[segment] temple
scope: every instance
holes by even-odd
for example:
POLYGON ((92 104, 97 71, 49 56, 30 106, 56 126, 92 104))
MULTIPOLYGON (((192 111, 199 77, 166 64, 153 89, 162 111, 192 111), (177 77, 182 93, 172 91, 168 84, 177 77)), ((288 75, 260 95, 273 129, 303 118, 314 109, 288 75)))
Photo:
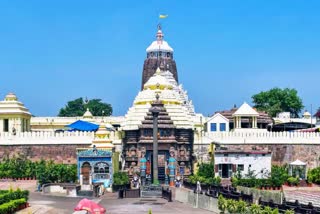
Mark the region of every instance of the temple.
POLYGON ((157 166, 158 170, 158 179, 162 184, 168 179, 172 183, 176 175, 187 176, 191 174, 193 168, 192 163, 192 158, 194 135, 194 122, 195 114, 192 102, 188 97, 186 91, 184 91, 182 85, 178 85, 178 76, 175 63, 173 59, 173 49, 163 39, 162 29, 158 27, 157 38, 147 49, 147 58, 144 65, 142 84, 142 89, 138 94, 125 116, 125 122, 120 125, 125 134, 123 141, 123 147, 124 161, 123 169, 128 170, 129 175, 140 174, 140 171, 146 169, 146 177, 153 177, 153 156, 154 152, 153 143, 153 125, 154 115, 151 110, 156 107, 159 112, 157 116, 158 140, 157 138, 158 152, 157 166), (158 101, 155 103, 157 97, 158 101))

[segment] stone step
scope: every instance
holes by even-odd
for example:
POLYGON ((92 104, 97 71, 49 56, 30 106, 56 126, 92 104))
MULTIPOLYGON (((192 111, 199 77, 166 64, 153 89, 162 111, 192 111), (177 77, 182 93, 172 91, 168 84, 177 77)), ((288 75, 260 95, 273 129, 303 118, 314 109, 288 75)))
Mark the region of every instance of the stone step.
POLYGON ((93 191, 91 190, 79 190, 77 194, 77 196, 84 197, 93 197, 93 191))
POLYGON ((147 186, 142 186, 141 189, 141 194, 140 194, 142 198, 158 198, 162 197, 162 187, 159 185, 151 185, 147 186))
POLYGON ((82 185, 81 188, 81 190, 88 190, 86 191, 92 190, 92 186, 90 185, 82 185))

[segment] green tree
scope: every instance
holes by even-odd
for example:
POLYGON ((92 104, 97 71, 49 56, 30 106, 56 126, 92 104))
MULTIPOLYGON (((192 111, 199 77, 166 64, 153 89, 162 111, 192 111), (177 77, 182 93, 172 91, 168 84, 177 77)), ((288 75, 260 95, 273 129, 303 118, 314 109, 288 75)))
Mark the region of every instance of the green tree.
POLYGON ((302 100, 298 95, 298 94, 297 90, 288 88, 283 89, 277 88, 273 88, 268 91, 263 91, 259 93, 252 96, 253 102, 255 105, 254 107, 261 111, 266 111, 270 116, 274 117, 278 114, 276 113, 285 112, 290 112, 293 116, 298 117, 299 114, 303 108, 302 100))
POLYGON ((198 176, 206 178, 214 178, 215 176, 214 165, 211 163, 201 163, 199 166, 197 174, 198 176))
POLYGON ((64 117, 68 117, 83 116, 83 115, 88 107, 89 108, 91 113, 95 116, 109 116, 111 115, 113 110, 111 105, 107 103, 103 103, 101 99, 92 99, 86 102, 84 102, 83 98, 78 98, 76 99, 68 102, 66 106, 65 107, 60 109, 58 116, 64 117))

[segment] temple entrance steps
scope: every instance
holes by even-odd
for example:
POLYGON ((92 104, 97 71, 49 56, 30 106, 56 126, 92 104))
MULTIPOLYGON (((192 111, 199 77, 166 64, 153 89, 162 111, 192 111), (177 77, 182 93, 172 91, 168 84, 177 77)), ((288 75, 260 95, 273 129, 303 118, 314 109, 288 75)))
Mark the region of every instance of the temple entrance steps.
POLYGON ((92 189, 91 185, 81 185, 81 190, 86 191, 92 190, 92 189))
POLYGON ((162 186, 160 185, 149 185, 147 186, 141 186, 141 192, 140 194, 141 198, 161 198, 162 196, 162 186))
POLYGON ((93 197, 93 192, 94 194, 93 190, 79 190, 77 194, 78 197, 93 197))
POLYGON ((81 185, 81 189, 77 192, 77 196, 84 197, 93 197, 94 193, 93 189, 92 191, 92 186, 90 185, 81 185))

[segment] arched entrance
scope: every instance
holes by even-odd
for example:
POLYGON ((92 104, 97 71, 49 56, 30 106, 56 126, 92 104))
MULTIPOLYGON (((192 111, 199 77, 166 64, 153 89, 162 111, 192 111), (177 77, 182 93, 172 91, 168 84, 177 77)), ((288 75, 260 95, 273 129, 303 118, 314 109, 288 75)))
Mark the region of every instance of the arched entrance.
POLYGON ((89 185, 90 183, 91 166, 88 162, 87 162, 86 162, 82 164, 81 171, 83 182, 84 185, 89 185))
POLYGON ((109 179, 110 177, 109 172, 110 168, 109 170, 109 165, 105 162, 99 162, 94 165, 94 179, 98 180, 101 179, 109 179))

